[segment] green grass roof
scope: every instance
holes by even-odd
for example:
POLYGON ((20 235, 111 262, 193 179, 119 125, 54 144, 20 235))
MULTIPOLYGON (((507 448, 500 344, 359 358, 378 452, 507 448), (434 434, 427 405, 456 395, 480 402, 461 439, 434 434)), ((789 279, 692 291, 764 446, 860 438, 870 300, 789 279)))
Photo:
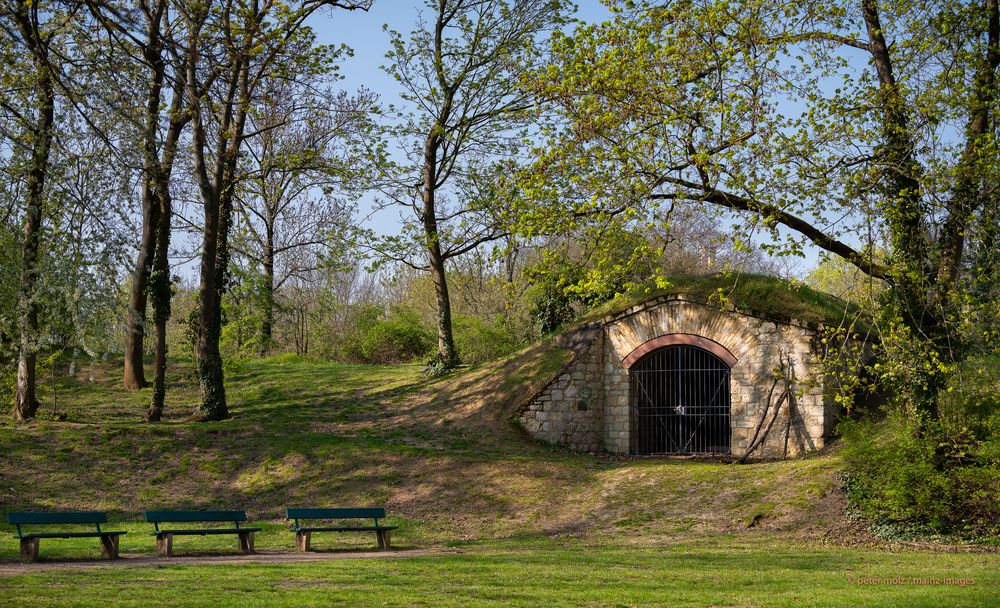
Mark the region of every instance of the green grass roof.
POLYGON ((857 317, 861 314, 857 307, 833 295, 815 290, 801 282, 788 280, 768 275, 743 273, 729 273, 705 276, 669 276, 670 285, 665 288, 647 288, 627 293, 593 310, 587 317, 591 320, 619 314, 636 305, 664 296, 681 295, 710 304, 721 306, 732 304, 738 310, 777 320, 786 321, 793 319, 813 324, 838 325, 846 316, 857 317))

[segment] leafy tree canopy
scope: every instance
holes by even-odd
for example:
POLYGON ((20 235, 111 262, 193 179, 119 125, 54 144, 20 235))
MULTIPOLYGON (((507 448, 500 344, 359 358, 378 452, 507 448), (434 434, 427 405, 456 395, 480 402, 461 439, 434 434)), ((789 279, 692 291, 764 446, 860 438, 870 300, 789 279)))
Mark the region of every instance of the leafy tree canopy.
POLYGON ((767 248, 777 254, 799 254, 807 240, 890 286, 883 308, 898 339, 918 342, 928 369, 916 383, 916 400, 930 411, 948 361, 964 356, 956 332, 967 305, 965 281, 996 275, 995 247, 1000 169, 997 152, 996 79, 1000 56, 1000 34, 996 0, 927 2, 864 0, 860 3, 687 0, 652 3, 611 0, 613 19, 556 36, 551 63, 524 83, 559 108, 559 119, 546 126, 539 162, 524 176, 522 206, 516 211, 522 233, 535 234, 597 222, 642 223, 680 200, 709 204, 733 212, 745 227, 770 231, 767 248))

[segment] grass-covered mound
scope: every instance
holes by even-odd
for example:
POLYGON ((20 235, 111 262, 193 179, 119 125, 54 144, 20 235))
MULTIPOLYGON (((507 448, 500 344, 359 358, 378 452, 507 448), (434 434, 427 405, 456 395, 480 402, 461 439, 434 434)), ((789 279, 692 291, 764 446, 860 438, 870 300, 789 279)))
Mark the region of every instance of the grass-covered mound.
POLYGON ((669 276, 669 286, 662 288, 649 287, 636 290, 618 297, 588 313, 587 319, 597 319, 620 313, 635 305, 666 295, 682 295, 692 299, 719 306, 731 305, 736 309, 779 320, 794 319, 816 324, 840 325, 846 317, 857 317, 860 313, 854 306, 833 295, 816 290, 801 282, 788 280, 768 275, 745 273, 728 273, 706 276, 669 276))
MULTIPOLYGON (((254 520, 280 521, 285 506, 384 504, 402 526, 397 542, 424 545, 457 540, 558 533, 670 536, 692 532, 742 530, 746 527, 816 532, 841 522, 838 509, 829 510, 837 459, 832 454, 798 461, 738 467, 721 463, 614 459, 572 453, 529 440, 512 420, 517 407, 549 381, 565 364, 571 353, 544 342, 498 363, 471 368, 444 378, 428 379, 414 366, 352 366, 283 356, 232 366, 227 377, 232 419, 215 423, 187 422, 198 396, 189 361, 171 364, 166 421, 154 425, 140 421, 149 392, 130 393, 119 388, 119 364, 84 367, 73 377, 42 387, 43 395, 58 397, 55 416, 47 405, 42 419, 23 425, 0 422, 0 510, 89 509, 110 511, 116 520, 138 520, 144 508, 245 508, 254 520)), ((152 550, 152 541, 142 533, 124 536, 122 552, 152 550)), ((0 541, 0 558, 13 558, 18 545, 5 534, 0 541)), ((275 523, 273 546, 287 546, 286 531, 275 523)), ((228 539, 206 541, 206 548, 228 547, 228 539)), ((266 530, 257 543, 264 548, 272 544, 266 530)))

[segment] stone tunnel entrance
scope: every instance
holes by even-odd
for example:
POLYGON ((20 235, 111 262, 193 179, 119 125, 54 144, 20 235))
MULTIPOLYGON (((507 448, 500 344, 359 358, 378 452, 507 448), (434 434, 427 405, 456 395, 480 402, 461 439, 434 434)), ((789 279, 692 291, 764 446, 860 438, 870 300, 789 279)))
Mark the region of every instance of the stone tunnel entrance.
POLYGON ((753 453, 757 458, 781 458, 819 449, 836 421, 837 406, 832 385, 823 373, 821 325, 792 319, 777 319, 749 310, 726 309, 674 293, 647 300, 561 335, 562 347, 573 353, 564 370, 521 407, 518 417, 525 430, 536 439, 582 451, 618 454, 728 454, 741 457, 758 435, 765 437, 753 453), (778 369, 787 372, 795 398, 776 411, 774 387, 778 369))
POLYGON ((643 355, 629 368, 632 438, 631 452, 640 455, 663 454, 730 453, 730 365, 708 350, 695 346, 682 344, 657 348, 643 355))

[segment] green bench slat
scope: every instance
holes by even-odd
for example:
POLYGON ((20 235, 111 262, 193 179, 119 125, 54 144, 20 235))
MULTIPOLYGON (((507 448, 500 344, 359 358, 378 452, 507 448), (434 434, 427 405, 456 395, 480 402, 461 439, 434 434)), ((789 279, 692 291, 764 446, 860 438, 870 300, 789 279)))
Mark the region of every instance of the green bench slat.
POLYGON ((145 521, 151 523, 178 523, 201 522, 215 522, 220 521, 239 522, 246 521, 247 517, 245 511, 145 511, 145 521))
POLYGON ((99 524, 108 523, 107 514, 102 512, 85 511, 87 512, 11 512, 7 514, 8 523, 14 525, 70 524, 99 524))
POLYGON ((8 512, 7 517, 8 522, 16 527, 15 538, 20 539, 22 556, 26 555, 32 560, 36 559, 40 539, 101 538, 103 550, 113 558, 118 558, 117 537, 128 533, 124 531, 100 531, 100 524, 109 522, 105 512, 84 511, 86 512, 8 512), (27 532, 22 530, 22 526, 38 526, 41 525, 93 525, 96 529, 88 531, 49 531, 27 532))
POLYGON ((386 516, 384 508, 286 508, 286 519, 344 519, 363 518, 384 519, 386 516))
POLYGON ((113 531, 103 532, 59 532, 31 533, 23 534, 15 537, 25 539, 38 538, 67 538, 90 537, 96 537, 117 536, 127 534, 125 531, 113 531))
POLYGON ((385 509, 381 507, 369 507, 365 508, 286 508, 286 519, 294 520, 292 531, 296 533, 299 551, 308 551, 312 532, 375 532, 380 549, 390 549, 390 538, 389 531, 397 529, 397 526, 384 526, 379 523, 379 519, 386 519, 385 509), (364 525, 343 525, 350 522, 333 522, 341 525, 302 526, 299 520, 348 520, 351 519, 363 519, 374 520, 364 525))
POLYGON ((300 527, 295 529, 296 531, 307 532, 321 532, 330 531, 337 532, 360 531, 396 530, 399 526, 364 526, 362 527, 300 527))
POLYGON ((257 532, 262 530, 259 528, 249 528, 238 528, 226 529, 212 528, 190 529, 161 529, 149 533, 150 536, 157 536, 165 534, 180 535, 203 535, 226 534, 235 534, 247 532, 257 532))

